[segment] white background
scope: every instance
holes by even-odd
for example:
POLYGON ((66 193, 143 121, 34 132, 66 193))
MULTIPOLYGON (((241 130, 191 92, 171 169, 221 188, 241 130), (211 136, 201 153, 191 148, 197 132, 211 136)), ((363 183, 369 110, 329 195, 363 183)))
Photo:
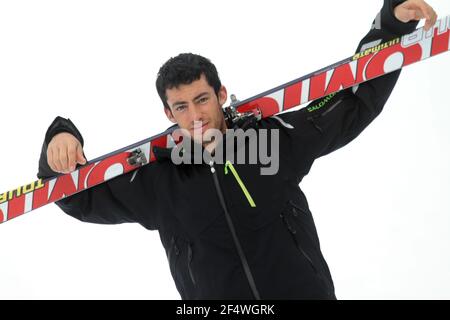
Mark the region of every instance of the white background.
MULTIPOLYGON (((157 71, 162 63, 181 52, 201 53, 215 63, 228 90, 243 99, 350 56, 382 5, 382 1, 207 1, 15 1, 0 1, 0 192, 6 191, 35 180, 42 142, 47 128, 56 115, 71 118, 85 137, 85 154, 90 159, 163 131, 169 126, 154 86, 157 71)), ((360 137, 348 146, 318 161, 301 185, 307 196, 317 225, 323 252, 331 269, 338 299, 450 299, 450 116, 448 94, 448 73, 450 69, 450 54, 446 53, 405 69, 384 111, 360 137)), ((65 215, 53 203, 0 226, 0 298, 55 299, 179 299, 158 234, 136 225, 105 226, 83 223, 65 215)), ((450 14, 450 1, 429 0, 441 17, 450 14)))

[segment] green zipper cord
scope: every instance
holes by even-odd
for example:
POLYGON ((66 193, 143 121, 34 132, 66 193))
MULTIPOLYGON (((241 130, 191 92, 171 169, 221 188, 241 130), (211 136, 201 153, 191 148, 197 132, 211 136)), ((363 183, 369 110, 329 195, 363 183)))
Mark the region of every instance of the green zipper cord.
POLYGON ((251 207, 256 207, 256 205, 253 200, 250 194, 242 181, 239 176, 232 163, 228 160, 227 160, 224 167, 225 171, 225 175, 229 174, 228 173, 228 168, 230 168, 230 169, 245 195, 251 207))

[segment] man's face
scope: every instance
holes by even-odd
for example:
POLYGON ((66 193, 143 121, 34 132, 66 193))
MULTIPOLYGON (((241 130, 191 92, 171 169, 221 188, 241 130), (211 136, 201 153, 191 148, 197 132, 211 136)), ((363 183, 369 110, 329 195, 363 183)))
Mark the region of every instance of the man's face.
POLYGON ((226 102, 227 94, 225 87, 221 87, 217 97, 213 88, 208 83, 205 76, 202 74, 199 80, 193 81, 192 83, 174 88, 166 89, 167 103, 170 109, 165 108, 165 112, 169 120, 178 124, 180 128, 188 130, 190 135, 196 142, 200 142, 205 139, 204 132, 208 129, 217 129, 224 133, 226 129, 226 125, 222 109, 223 104, 226 102))

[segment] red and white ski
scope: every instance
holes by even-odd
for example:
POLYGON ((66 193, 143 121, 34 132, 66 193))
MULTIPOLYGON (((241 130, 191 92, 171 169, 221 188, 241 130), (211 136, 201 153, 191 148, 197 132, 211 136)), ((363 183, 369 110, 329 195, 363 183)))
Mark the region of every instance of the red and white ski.
MULTIPOLYGON (((262 118, 268 117, 316 99, 321 98, 386 74, 411 64, 447 51, 450 47, 450 15, 437 21, 434 27, 427 32, 422 27, 412 33, 362 51, 344 60, 243 101, 232 103, 231 107, 225 108, 225 115, 230 118, 241 117, 250 114, 255 114, 262 118)), ((47 180, 38 180, 10 191, 0 194, 0 223, 7 221, 28 212, 95 186, 120 175, 134 170, 156 159, 152 151, 153 146, 168 147, 174 146, 178 141, 173 140, 171 133, 178 127, 174 126, 162 133, 100 157, 92 160, 69 174, 60 174, 47 180)))

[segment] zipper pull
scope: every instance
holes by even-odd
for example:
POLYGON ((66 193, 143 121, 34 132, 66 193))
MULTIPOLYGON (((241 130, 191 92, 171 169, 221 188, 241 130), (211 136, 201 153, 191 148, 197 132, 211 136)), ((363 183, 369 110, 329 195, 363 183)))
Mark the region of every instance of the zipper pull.
POLYGON ((225 164, 224 171, 225 175, 229 174, 228 173, 228 168, 229 168, 237 181, 247 199, 251 207, 256 207, 256 205, 250 194, 242 181, 239 176, 237 172, 232 163, 231 163, 228 159, 225 164))
POLYGON ((288 220, 287 218, 284 218, 285 223, 288 229, 292 234, 296 234, 296 232, 297 232, 295 228, 293 228, 291 224, 288 220))

